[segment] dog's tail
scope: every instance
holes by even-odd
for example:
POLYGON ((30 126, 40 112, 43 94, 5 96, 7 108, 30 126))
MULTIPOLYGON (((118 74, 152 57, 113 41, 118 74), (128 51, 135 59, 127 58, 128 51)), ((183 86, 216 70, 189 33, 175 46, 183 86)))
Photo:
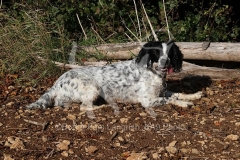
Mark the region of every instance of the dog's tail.
POLYGON ((45 109, 53 105, 53 100, 52 96, 53 97, 51 93, 51 89, 50 91, 48 91, 41 96, 37 101, 26 106, 27 109, 37 109, 37 108, 41 109, 45 109))

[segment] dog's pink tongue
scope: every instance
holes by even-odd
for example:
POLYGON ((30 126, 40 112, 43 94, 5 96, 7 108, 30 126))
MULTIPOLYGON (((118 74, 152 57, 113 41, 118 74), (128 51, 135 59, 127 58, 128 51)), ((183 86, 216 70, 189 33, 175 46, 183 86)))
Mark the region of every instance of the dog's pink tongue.
POLYGON ((167 68, 167 73, 170 74, 173 72, 173 68, 171 67, 169 68, 167 68))

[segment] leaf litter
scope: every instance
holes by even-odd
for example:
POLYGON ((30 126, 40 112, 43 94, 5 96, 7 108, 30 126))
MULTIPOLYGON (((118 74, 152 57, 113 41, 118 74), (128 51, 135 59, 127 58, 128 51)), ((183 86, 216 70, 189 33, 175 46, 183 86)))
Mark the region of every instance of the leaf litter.
POLYGON ((168 87, 176 92, 191 93, 201 90, 204 92, 205 96, 199 100, 194 100, 194 106, 185 109, 172 105, 165 105, 154 108, 158 115, 155 119, 149 116, 141 105, 137 104, 119 104, 120 108, 120 112, 119 116, 115 116, 111 107, 100 107, 94 111, 96 119, 92 120, 79 110, 79 105, 74 105, 67 108, 55 107, 44 110, 26 110, 24 106, 38 99, 54 82, 55 78, 44 80, 35 86, 20 86, 13 81, 19 76, 15 75, 10 75, 4 79, 0 85, 0 100, 1 104, 0 109, 0 156, 4 159, 19 159, 23 158, 28 159, 62 159, 66 158, 73 159, 146 159, 240 159, 240 141, 239 137, 240 133, 240 79, 212 81, 211 84, 205 85, 202 81, 195 83, 197 80, 174 81, 168 80, 168 87))

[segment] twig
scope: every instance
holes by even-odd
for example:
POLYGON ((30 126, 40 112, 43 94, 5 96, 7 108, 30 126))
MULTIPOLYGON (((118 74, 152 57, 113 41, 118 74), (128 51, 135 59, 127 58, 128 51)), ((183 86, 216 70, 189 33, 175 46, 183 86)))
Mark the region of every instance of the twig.
POLYGON ((102 0, 99 0, 99 4, 100 4, 102 8, 103 6, 103 5, 101 1, 102 0))
POLYGON ((210 9, 209 15, 207 20, 206 25, 208 25, 208 22, 209 20, 213 9, 216 4, 216 2, 214 2, 214 3, 210 9))
POLYGON ((123 24, 128 31, 139 41, 137 42, 141 42, 141 40, 128 28, 125 23, 123 19, 120 17, 122 21, 123 24))
POLYGON ((2 6, 2 0, 0 2, 0 10, 2 6))
POLYGON ((104 39, 107 40, 108 39, 117 33, 118 32, 114 32, 111 34, 106 38, 104 39))
POLYGON ((169 39, 170 41, 171 39, 169 28, 168 21, 166 13, 165 5, 165 1, 163 0, 163 4, 165 16, 166 23, 167 25, 167 27, 169 39))
POLYGON ((133 0, 134 3, 136 16, 138 24, 139 32, 139 36, 141 40, 141 31, 140 24, 138 16, 137 7, 135 1, 136 0, 133 0))
MULTIPOLYGON (((86 113, 86 111, 92 111, 100 109, 107 107, 106 105, 103 105, 98 107, 94 106, 96 107, 90 109, 90 108, 83 111, 78 114, 80 116, 86 113)), ((82 110, 82 109, 81 108, 81 110, 82 110)))
POLYGON ((110 139, 112 141, 118 134, 118 132, 114 132, 110 139))
POLYGON ((80 20, 78 14, 76 13, 77 18, 80 26, 82 30, 85 37, 85 40, 88 39, 86 34, 84 30, 80 20))
POLYGON ((155 41, 159 41, 155 32, 149 19, 144 6, 142 2, 141 5, 142 3, 142 7, 148 22, 150 27, 155 40, 155 41))
POLYGON ((143 25, 146 33, 146 37, 141 40, 145 41, 147 39, 149 42, 149 36, 152 34, 148 34, 146 26, 144 22, 143 17, 142 19, 143 25))
MULTIPOLYGON (((103 66, 108 64, 109 63, 105 61, 93 62, 84 62, 83 64, 84 66, 80 66, 75 64, 67 64, 59 62, 53 61, 52 61, 55 65, 59 67, 70 68, 74 69, 75 68, 81 68, 85 66, 86 65, 87 66, 103 66)), ((48 59, 45 59, 39 56, 37 56, 38 59, 44 62, 48 61, 46 60, 48 59)))
POLYGON ((93 25, 91 28, 96 34, 100 39, 102 42, 106 43, 97 32, 97 31, 94 30, 93 25))
POLYGON ((47 154, 48 155, 43 157, 47 159, 48 159, 50 156, 51 158, 54 152, 54 149, 53 149, 47 154))
POLYGON ((133 43, 134 41, 127 33, 124 33, 133 43))
MULTIPOLYGON (((133 20, 129 14, 128 15, 128 16, 130 19, 134 27, 136 34, 138 32, 137 29, 137 28, 133 20)), ((138 37, 138 34, 137 35, 138 37)))
POLYGON ((42 126, 42 130, 44 130, 45 129, 47 124, 49 123, 45 122, 42 123, 30 120, 28 120, 24 119, 24 121, 31 124, 38 125, 42 126))
POLYGON ((7 130, 27 130, 29 128, 6 128, 8 129, 4 129, 7 130))

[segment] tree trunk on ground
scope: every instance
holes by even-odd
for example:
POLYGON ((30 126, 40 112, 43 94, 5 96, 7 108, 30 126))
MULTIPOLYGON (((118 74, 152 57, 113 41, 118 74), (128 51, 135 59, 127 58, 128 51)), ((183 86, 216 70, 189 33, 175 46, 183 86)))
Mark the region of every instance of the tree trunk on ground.
POLYGON ((210 78, 213 80, 224 80, 236 78, 240 78, 240 70, 234 69, 225 69, 213 67, 206 67, 200 66, 186 62, 183 62, 183 67, 181 72, 177 73, 173 73, 167 76, 169 79, 176 80, 180 80, 186 77, 193 76, 205 76, 210 78))
MULTIPOLYGON (((214 42, 210 43, 210 45, 205 51, 202 46, 203 43, 199 42, 176 42, 176 46, 177 44, 184 55, 184 59, 195 60, 205 60, 226 61, 231 61, 240 62, 240 43, 222 43, 214 42)), ((112 59, 117 59, 122 60, 131 59, 137 55, 142 47, 146 42, 136 42, 132 43, 127 43, 111 44, 107 44, 96 46, 90 46, 88 47, 84 46, 78 47, 88 52, 95 53, 100 53, 104 54, 107 58, 112 59)))
MULTIPOLYGON (((183 62, 183 68, 181 72, 177 73, 173 73, 167 76, 168 79, 175 80, 180 80, 186 77, 193 76, 205 76, 210 78, 213 80, 219 80, 236 78, 240 78, 240 71, 235 69, 224 69, 212 67, 205 67, 192 64, 187 62, 183 62)), ((56 65, 60 67, 69 68, 67 69, 81 68, 87 66, 103 66, 108 64, 108 62, 104 61, 100 61, 102 62, 84 62, 83 65, 79 66, 80 65, 64 64, 59 62, 55 62, 56 65)))

